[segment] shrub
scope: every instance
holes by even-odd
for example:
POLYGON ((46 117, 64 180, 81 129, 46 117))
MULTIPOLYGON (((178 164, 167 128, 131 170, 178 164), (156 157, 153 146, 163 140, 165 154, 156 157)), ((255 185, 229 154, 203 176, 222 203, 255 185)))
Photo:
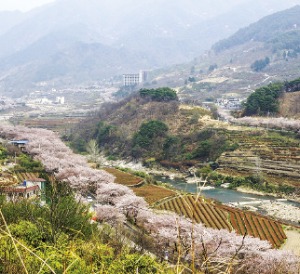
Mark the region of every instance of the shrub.
POLYGON ((249 96, 245 104, 244 116, 245 115, 266 114, 270 112, 277 113, 279 109, 279 102, 278 100, 283 91, 283 84, 281 83, 276 83, 268 85, 267 87, 262 87, 258 89, 253 93, 249 96))
POLYGON ((132 154, 134 157, 138 158, 146 154, 154 157, 156 153, 161 153, 160 151, 163 146, 164 140, 165 140, 168 129, 167 125, 160 121, 156 120, 153 120, 142 124, 138 132, 134 135, 132 143, 133 143, 132 154))
POLYGON ((167 87, 161 87, 163 88, 153 89, 141 89, 139 92, 141 97, 145 97, 155 101, 167 101, 178 100, 178 98, 176 93, 177 92, 167 87))
POLYGON ((0 160, 6 159, 8 155, 7 150, 4 148, 0 146, 0 160))
POLYGON ((270 61, 269 57, 267 57, 264 59, 257 60, 251 65, 251 69, 257 72, 258 72, 264 69, 270 62, 270 61))
POLYGON ((21 154, 18 158, 18 165, 15 166, 15 169, 19 171, 30 172, 40 172, 44 170, 44 169, 41 163, 30 158, 30 156, 23 154, 21 154))

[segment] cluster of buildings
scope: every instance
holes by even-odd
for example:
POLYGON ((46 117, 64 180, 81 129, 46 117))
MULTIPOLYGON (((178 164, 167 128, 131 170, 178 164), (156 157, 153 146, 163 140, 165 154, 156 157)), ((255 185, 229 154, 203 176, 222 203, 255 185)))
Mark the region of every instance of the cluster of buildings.
POLYGON ((225 98, 219 99, 216 100, 216 105, 223 108, 230 110, 236 110, 241 109, 243 100, 238 98, 230 97, 229 98, 225 98))
POLYGON ((0 97, 0 111, 12 109, 17 107, 21 107, 24 106, 24 102, 10 98, 4 97, 0 97))
POLYGON ((64 105, 65 103, 65 97, 61 96, 62 97, 56 97, 56 99, 55 100, 51 100, 46 97, 38 98, 35 99, 30 101, 30 102, 27 103, 30 104, 40 104, 44 105, 59 104, 64 105))

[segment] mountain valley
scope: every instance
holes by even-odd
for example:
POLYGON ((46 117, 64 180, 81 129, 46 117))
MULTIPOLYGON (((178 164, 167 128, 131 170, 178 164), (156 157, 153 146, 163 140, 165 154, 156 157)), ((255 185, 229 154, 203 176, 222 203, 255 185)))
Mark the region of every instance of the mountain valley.
POLYGON ((122 273, 268 274, 299 274, 300 196, 300 4, 298 0, 268 0, 264 1, 234 0, 225 1, 139 0, 57 0, 27 12, 0 11, 0 273, 122 273))

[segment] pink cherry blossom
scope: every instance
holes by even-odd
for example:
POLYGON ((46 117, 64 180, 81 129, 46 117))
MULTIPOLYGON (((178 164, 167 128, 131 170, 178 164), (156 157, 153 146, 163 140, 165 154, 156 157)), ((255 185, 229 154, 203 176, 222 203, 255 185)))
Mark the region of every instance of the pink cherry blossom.
MULTIPOLYGON (((203 262, 203 253, 217 267, 221 267, 220 272, 224 273, 224 266, 232 267, 228 273, 260 273, 264 274, 275 273, 299 273, 299 258, 291 253, 272 249, 269 243, 249 236, 244 238, 236 233, 225 230, 218 230, 205 227, 201 224, 197 224, 189 219, 181 217, 174 213, 152 210, 143 198, 136 196, 132 190, 127 187, 114 183, 114 177, 106 172, 90 168, 85 158, 75 154, 60 140, 58 135, 48 130, 42 129, 35 129, 18 126, 17 127, 0 125, 0 136, 7 139, 26 139, 30 141, 26 146, 26 152, 36 159, 41 161, 47 171, 55 175, 58 180, 69 184, 75 190, 77 199, 82 199, 82 195, 91 189, 95 192, 98 205, 96 210, 97 218, 110 224, 115 225, 125 222, 127 217, 133 219, 136 225, 152 236, 158 252, 168 250, 175 255, 176 251, 182 260, 192 261, 192 250, 193 250, 197 266, 202 270, 205 265, 205 259, 203 262), (239 256, 235 256, 238 249, 239 256)), ((291 123, 290 128, 298 126, 291 123)))

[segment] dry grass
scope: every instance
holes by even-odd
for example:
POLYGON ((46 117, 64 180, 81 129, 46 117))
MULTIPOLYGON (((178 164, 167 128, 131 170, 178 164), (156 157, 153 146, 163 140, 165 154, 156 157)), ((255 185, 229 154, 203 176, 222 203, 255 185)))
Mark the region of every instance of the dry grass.
POLYGON ((207 78, 202 80, 196 83, 210 83, 219 84, 225 82, 229 80, 229 78, 225 77, 215 77, 211 78, 207 78))
POLYGON ((294 92, 290 93, 285 93, 283 97, 280 100, 280 115, 286 117, 299 118, 300 108, 300 104, 299 106, 300 100, 300 92, 294 92))

